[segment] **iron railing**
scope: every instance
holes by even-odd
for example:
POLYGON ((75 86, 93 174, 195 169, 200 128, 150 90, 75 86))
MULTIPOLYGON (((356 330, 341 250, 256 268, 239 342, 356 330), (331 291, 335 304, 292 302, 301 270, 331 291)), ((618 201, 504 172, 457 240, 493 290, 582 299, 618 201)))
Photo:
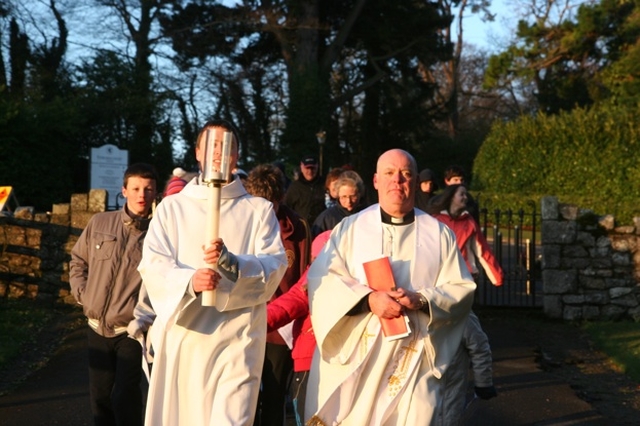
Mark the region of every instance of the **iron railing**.
POLYGON ((480 224, 483 232, 490 244, 495 255, 504 271, 504 285, 495 288, 482 270, 479 278, 475 303, 484 306, 542 307, 542 282, 540 269, 541 257, 541 250, 539 234, 541 217, 538 213, 534 202, 530 202, 527 209, 520 209, 516 212, 510 209, 505 211, 497 209, 493 211, 493 216, 490 220, 487 208, 481 209, 480 224))

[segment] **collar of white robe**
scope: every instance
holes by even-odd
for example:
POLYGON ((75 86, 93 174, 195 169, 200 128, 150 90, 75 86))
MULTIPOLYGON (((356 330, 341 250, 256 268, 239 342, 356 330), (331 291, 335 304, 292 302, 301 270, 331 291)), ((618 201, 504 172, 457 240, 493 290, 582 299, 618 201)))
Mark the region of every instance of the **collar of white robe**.
POLYGON ((381 207, 380 209, 381 217, 383 223, 393 225, 398 225, 400 226, 409 224, 414 222, 415 216, 414 210, 412 210, 403 217, 401 218, 394 217, 385 212, 381 207))

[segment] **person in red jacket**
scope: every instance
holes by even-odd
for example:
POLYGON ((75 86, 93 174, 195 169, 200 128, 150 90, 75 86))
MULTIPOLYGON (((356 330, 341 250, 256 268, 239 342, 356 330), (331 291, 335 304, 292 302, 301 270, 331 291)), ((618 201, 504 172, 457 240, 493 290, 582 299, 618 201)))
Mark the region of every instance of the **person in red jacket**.
MULTIPOLYGON (((293 402, 296 419, 296 424, 300 426, 304 424, 304 404, 306 396, 306 390, 307 380, 316 344, 309 313, 309 303, 307 293, 307 268, 299 280, 290 290, 268 304, 267 309, 267 316, 268 332, 276 330, 294 321, 292 329, 293 339, 293 346, 291 355, 293 360, 293 369, 294 373, 289 392, 293 402)), ((322 250, 330 235, 330 230, 320 234, 313 240, 311 248, 311 256, 312 262, 322 250)))
POLYGON ((492 252, 488 243, 477 222, 469 213, 467 209, 468 196, 466 187, 462 184, 454 184, 447 187, 428 207, 428 213, 449 227, 455 234, 458 246, 470 272, 476 281, 479 273, 479 263, 486 273, 490 281, 496 286, 502 286, 504 276, 502 268, 492 252))
MULTIPOLYGON (((437 425, 459 424, 467 403, 465 399, 469 366, 472 367, 475 397, 487 400, 497 396, 497 391, 493 384, 492 357, 488 338, 482 328, 476 315, 472 312, 468 318, 462 343, 443 378, 443 402, 438 414, 437 425)), ((446 225, 455 233, 457 245, 470 271, 476 282, 479 274, 478 263, 482 266, 491 282, 497 287, 503 284, 504 274, 476 220, 472 216, 467 209, 468 196, 466 187, 462 184, 451 184, 428 205, 427 212, 446 225)))

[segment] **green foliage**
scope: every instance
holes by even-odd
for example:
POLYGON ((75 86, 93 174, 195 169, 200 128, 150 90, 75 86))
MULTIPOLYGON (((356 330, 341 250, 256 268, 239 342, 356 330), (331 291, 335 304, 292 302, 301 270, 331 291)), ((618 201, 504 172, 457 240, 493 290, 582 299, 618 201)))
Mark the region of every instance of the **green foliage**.
POLYGON ((633 322, 608 322, 586 323, 582 326, 589 334, 599 348, 609 356, 623 373, 628 374, 634 381, 640 381, 640 324, 633 322))
POLYGON ((0 156, 3 160, 3 166, 0 170, 0 184, 14 187, 16 197, 21 205, 34 206, 38 212, 49 210, 54 203, 67 202, 75 188, 74 175, 76 170, 74 161, 77 156, 77 125, 80 121, 80 112, 68 99, 56 98, 45 103, 33 101, 29 104, 9 99, 0 93, 0 156))
POLYGON ((55 2, 51 2, 48 8, 57 28, 50 41, 38 41, 38 35, 20 26, 28 24, 11 16, 0 15, 0 22, 9 21, 8 56, 0 58, 0 83, 5 83, 0 90, 0 154, 3 159, 3 166, 0 170, 0 185, 12 185, 20 205, 35 206, 37 211, 48 211, 54 203, 68 202, 71 193, 88 191, 88 161, 90 148, 110 143, 128 151, 130 163, 142 161, 154 164, 162 177, 168 175, 173 168, 172 143, 175 139, 168 111, 166 91, 154 85, 148 58, 151 54, 148 37, 142 23, 135 42, 137 53, 133 59, 126 59, 114 52, 100 50, 91 58, 84 58, 84 64, 74 67, 65 61, 68 30, 63 16, 57 8, 55 2))
MULTIPOLYGON (((584 211, 582 220, 593 220, 607 214, 611 214, 615 216, 618 225, 633 225, 633 218, 640 216, 640 207, 637 200, 632 199, 603 201, 603 197, 595 193, 585 196, 571 194, 556 195, 560 203, 575 205, 584 211)), ((500 210, 503 214, 510 209, 515 216, 521 208, 525 213, 525 219, 524 224, 530 226, 531 220, 530 214, 535 206, 535 214, 540 214, 541 199, 548 194, 501 193, 486 191, 470 191, 478 202, 481 209, 487 209, 487 220, 493 223, 495 216, 495 211, 500 210)))
POLYGON ((295 163, 305 155, 317 153, 317 145, 316 132, 323 128, 322 121, 326 122, 329 99, 329 93, 328 88, 322 79, 318 78, 319 71, 315 67, 311 69, 290 73, 290 88, 289 92, 290 98, 287 115, 287 125, 281 143, 284 150, 289 160, 295 163))
POLYGON ((480 222, 484 226, 485 218, 488 223, 495 223, 499 220, 496 217, 496 211, 500 211, 500 217, 499 222, 503 225, 507 224, 510 220, 519 225, 520 219, 519 215, 522 210, 523 216, 523 225, 529 227, 533 225, 533 220, 532 213, 540 214, 540 201, 542 197, 536 194, 530 195, 497 193, 485 191, 470 191, 472 195, 478 203, 480 210, 480 222))
POLYGON ((603 71, 601 77, 603 83, 611 95, 611 100, 616 103, 626 105, 636 105, 640 96, 640 42, 629 48, 623 58, 622 58, 603 71))
POLYGON ((561 202, 576 204, 580 207, 594 210, 597 214, 614 214, 619 221, 628 221, 640 212, 640 206, 636 203, 640 196, 640 169, 636 166, 640 161, 640 111, 637 107, 627 108, 619 106, 603 105, 589 110, 579 109, 554 116, 537 115, 533 117, 525 116, 514 122, 495 124, 476 157, 473 170, 473 188, 481 192, 488 191, 499 194, 519 194, 524 197, 547 195, 557 195, 561 202))
POLYGON ((540 110, 549 113, 556 113, 605 101, 612 98, 620 103, 633 102, 638 92, 638 40, 640 33, 640 16, 637 12, 638 2, 623 2, 616 0, 602 0, 597 2, 586 2, 580 5, 576 14, 560 22, 551 22, 553 15, 546 7, 552 7, 552 3, 545 4, 531 16, 527 16, 519 24, 515 41, 503 51, 491 57, 484 83, 486 88, 508 87, 512 89, 534 85, 540 110))

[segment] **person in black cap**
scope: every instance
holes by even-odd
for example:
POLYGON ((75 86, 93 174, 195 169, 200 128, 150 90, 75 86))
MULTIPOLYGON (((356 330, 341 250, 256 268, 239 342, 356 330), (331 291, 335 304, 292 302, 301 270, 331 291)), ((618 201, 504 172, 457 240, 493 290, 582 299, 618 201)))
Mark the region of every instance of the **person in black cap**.
POLYGON ((300 175, 298 179, 292 182, 285 195, 284 204, 291 208, 310 224, 314 222, 316 218, 325 208, 325 190, 324 179, 319 175, 317 159, 313 156, 304 156, 300 163, 300 175))
POLYGON ((434 194, 437 189, 437 185, 433 171, 429 169, 424 169, 419 173, 418 184, 416 191, 415 202, 416 200, 415 206, 421 210, 427 211, 427 207, 430 199, 434 196, 434 194))

